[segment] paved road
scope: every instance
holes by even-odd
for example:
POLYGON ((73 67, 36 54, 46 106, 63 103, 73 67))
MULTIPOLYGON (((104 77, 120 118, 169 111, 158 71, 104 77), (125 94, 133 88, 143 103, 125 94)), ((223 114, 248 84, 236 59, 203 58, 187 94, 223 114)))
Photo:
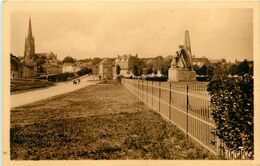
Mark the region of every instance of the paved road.
POLYGON ((59 83, 55 86, 49 87, 44 89, 36 90, 31 91, 23 93, 11 95, 11 108, 17 107, 44 99, 58 95, 65 93, 71 92, 84 87, 95 84, 99 81, 90 81, 88 80, 93 80, 93 76, 83 77, 82 77, 81 80, 80 84, 74 85, 73 86, 72 82, 67 82, 59 83))

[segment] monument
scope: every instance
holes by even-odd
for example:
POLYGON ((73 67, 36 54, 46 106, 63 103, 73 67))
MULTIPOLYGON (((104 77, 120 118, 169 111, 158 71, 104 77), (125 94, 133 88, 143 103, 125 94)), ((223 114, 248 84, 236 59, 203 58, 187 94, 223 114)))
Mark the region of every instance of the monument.
POLYGON ((186 31, 185 34, 185 41, 184 45, 180 45, 179 47, 179 51, 176 52, 176 57, 172 60, 171 67, 168 72, 169 73, 168 80, 169 81, 171 82, 176 81, 195 81, 196 79, 196 75, 195 71, 193 71, 192 61, 191 50, 189 35, 189 31, 186 31))

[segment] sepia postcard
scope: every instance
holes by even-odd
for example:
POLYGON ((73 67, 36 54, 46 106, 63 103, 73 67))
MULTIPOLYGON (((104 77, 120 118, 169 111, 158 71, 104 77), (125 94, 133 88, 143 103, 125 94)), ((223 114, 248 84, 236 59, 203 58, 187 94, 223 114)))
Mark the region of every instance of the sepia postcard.
POLYGON ((185 1, 21 1, 3 1, 3 8, 3 113, 3 166, 38 165, 177 165, 260 165, 259 122, 259 75, 260 3, 253 1, 233 2, 185 1))

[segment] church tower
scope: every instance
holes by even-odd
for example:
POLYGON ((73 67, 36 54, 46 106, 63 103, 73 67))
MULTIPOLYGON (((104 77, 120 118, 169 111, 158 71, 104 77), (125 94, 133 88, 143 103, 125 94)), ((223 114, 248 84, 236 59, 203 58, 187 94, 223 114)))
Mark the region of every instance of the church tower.
POLYGON ((25 45, 24 56, 27 60, 28 57, 29 59, 33 58, 34 54, 35 56, 35 51, 34 38, 32 34, 31 19, 30 17, 29 22, 29 24, 27 36, 25 38, 25 45))

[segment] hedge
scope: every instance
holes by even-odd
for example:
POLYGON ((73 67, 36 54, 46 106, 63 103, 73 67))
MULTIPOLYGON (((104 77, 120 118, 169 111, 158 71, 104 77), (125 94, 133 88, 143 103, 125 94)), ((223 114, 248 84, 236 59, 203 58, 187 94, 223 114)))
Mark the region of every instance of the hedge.
POLYGON ((252 75, 245 74, 242 76, 235 77, 225 76, 220 76, 216 77, 209 83, 208 90, 211 97, 212 117, 215 121, 216 126, 216 130, 214 132, 224 143, 228 149, 235 151, 240 151, 241 147, 253 157, 254 151, 254 119, 253 121, 254 114, 254 110, 253 101, 254 97, 253 92, 253 79, 252 75))

